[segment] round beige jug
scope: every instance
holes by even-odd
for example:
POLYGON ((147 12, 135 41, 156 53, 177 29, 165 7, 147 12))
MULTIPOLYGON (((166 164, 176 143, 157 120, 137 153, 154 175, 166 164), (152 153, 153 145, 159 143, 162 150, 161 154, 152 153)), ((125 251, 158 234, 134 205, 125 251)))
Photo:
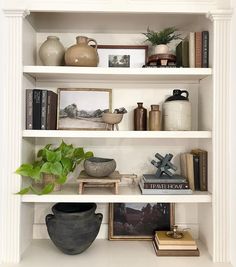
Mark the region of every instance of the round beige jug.
POLYGON ((65 62, 67 66, 72 66, 91 67, 96 67, 98 64, 99 59, 98 57, 97 48, 97 44, 96 40, 83 36, 77 36, 76 39, 77 40, 77 44, 72 46, 68 48, 65 54, 65 62), (94 42, 95 43, 95 47, 90 46, 89 44, 90 42, 94 42))

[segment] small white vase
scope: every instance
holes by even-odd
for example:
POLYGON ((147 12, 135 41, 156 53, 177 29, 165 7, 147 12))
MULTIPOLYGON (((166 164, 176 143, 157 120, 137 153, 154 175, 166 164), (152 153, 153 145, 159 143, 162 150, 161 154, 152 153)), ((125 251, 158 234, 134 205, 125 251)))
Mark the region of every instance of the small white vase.
POLYGON ((154 50, 153 48, 154 54, 165 54, 169 53, 169 47, 165 44, 162 44, 154 46, 154 50))
POLYGON ((58 37, 56 36, 48 36, 46 41, 42 44, 39 50, 39 56, 43 64, 43 65, 50 66, 58 66, 63 65, 65 50, 63 46, 60 42, 58 37))

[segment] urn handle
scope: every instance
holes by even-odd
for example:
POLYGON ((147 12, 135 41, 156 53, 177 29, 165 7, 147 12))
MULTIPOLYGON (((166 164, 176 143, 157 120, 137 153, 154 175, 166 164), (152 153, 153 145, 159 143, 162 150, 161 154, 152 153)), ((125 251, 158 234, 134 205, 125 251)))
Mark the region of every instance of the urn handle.
POLYGON ((46 220, 46 225, 52 218, 53 220, 54 216, 53 214, 48 214, 47 216, 46 214, 45 222, 46 220))
POLYGON ((87 42, 89 45, 89 42, 94 42, 95 44, 95 48, 97 51, 97 44, 96 40, 92 38, 88 38, 87 42))
POLYGON ((96 216, 98 218, 99 222, 102 222, 103 216, 103 214, 99 213, 97 213, 96 216))
POLYGON ((184 92, 186 95, 187 100, 189 96, 189 92, 186 90, 181 90, 181 96, 184 92))

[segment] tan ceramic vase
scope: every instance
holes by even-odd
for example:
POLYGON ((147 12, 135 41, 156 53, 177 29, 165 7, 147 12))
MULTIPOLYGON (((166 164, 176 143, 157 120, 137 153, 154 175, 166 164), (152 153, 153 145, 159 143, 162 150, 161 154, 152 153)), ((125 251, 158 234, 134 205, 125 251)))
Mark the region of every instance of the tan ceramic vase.
POLYGON ((151 105, 151 111, 149 111, 149 130, 152 131, 160 131, 161 129, 161 113, 159 109, 159 105, 151 105))
POLYGON ((68 48, 65 54, 65 62, 67 66, 72 66, 91 67, 96 67, 98 64, 99 59, 98 57, 97 48, 97 44, 96 40, 83 36, 76 36, 77 44, 72 46, 68 48), (90 41, 95 43, 95 48, 89 45, 90 41))

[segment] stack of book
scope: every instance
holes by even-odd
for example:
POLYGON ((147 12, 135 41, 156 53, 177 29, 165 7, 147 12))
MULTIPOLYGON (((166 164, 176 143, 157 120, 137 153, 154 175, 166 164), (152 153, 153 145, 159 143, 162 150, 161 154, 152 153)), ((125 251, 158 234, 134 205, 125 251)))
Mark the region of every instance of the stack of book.
POLYGON ((153 242, 153 246, 157 256, 198 256, 200 255, 199 250, 195 241, 192 237, 190 233, 188 231, 184 232, 183 233, 183 238, 179 239, 175 239, 167 236, 165 231, 156 231, 154 237, 153 242))
POLYGON ((55 130, 57 127, 57 94, 51 91, 46 90, 32 89, 27 89, 26 92, 26 129, 49 130, 55 130))
POLYGON ((176 175, 173 178, 168 176, 164 176, 160 178, 157 178, 156 175, 148 174, 144 174, 140 181, 139 186, 142 193, 143 194, 192 194, 192 190, 189 187, 189 185, 187 179, 183 177, 176 175))
POLYGON ((189 153, 182 153, 180 157, 181 173, 183 176, 188 178, 189 185, 190 189, 198 191, 207 191, 208 189, 208 165, 207 163, 208 159, 208 155, 207 151, 199 149, 194 149, 196 150, 193 150, 189 153))
POLYGON ((201 32, 190 32, 188 36, 176 46, 176 63, 177 67, 203 68, 208 68, 209 66, 209 33, 208 31, 205 31, 201 32))

